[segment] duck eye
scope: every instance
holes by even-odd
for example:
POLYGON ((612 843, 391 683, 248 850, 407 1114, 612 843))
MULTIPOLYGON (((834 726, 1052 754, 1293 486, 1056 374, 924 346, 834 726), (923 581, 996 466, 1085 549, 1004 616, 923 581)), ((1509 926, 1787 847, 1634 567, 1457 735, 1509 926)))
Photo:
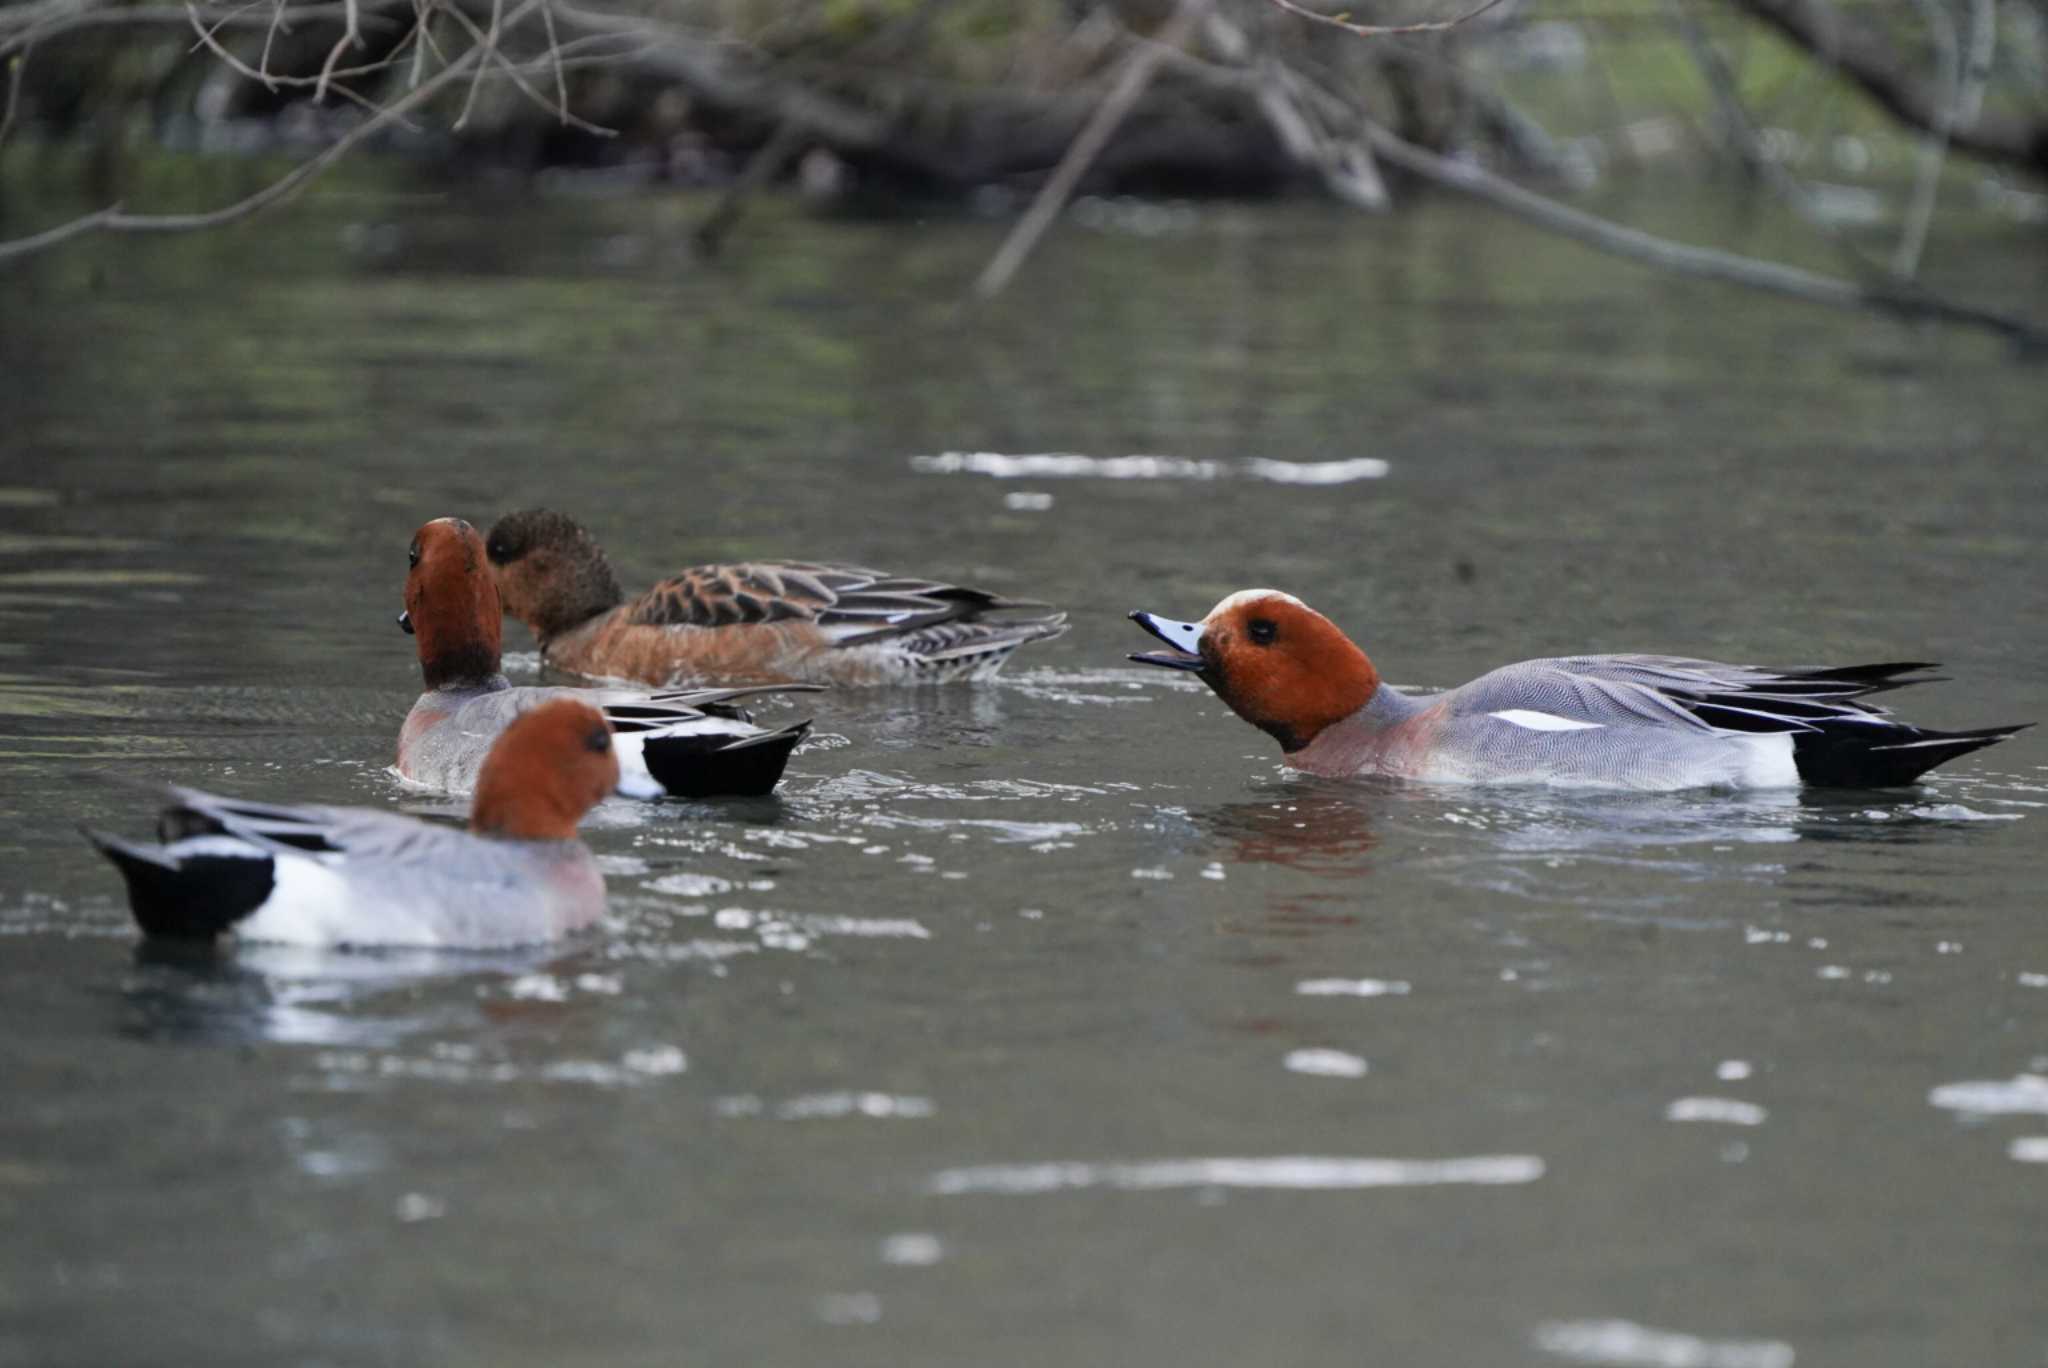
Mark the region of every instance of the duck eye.
POLYGON ((408 560, 409 568, 417 568, 421 554, 419 542, 415 540, 410 544, 408 552, 408 560))
POLYGON ((608 727, 599 727, 591 732, 586 739, 587 748, 595 753, 602 754, 610 750, 611 746, 611 734, 608 727))
POLYGON ((504 538, 494 538, 488 543, 486 548, 488 558, 497 562, 502 562, 508 559, 509 548, 504 538))
POLYGON ((1264 645, 1271 645, 1277 637, 1277 624, 1269 619, 1259 618, 1249 621, 1247 628, 1248 635, 1255 644, 1264 645))

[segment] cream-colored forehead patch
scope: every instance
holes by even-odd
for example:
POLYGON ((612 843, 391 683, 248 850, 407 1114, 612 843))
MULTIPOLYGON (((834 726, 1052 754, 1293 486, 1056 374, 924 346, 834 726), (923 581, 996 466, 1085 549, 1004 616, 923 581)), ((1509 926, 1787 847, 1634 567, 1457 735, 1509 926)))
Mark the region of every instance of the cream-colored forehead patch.
POLYGON ((1255 588, 1238 591, 1227 596, 1213 607, 1207 618, 1212 619, 1251 602, 1270 599, 1279 601, 1298 607, 1306 608, 1302 601, 1290 594, 1271 588, 1255 588))

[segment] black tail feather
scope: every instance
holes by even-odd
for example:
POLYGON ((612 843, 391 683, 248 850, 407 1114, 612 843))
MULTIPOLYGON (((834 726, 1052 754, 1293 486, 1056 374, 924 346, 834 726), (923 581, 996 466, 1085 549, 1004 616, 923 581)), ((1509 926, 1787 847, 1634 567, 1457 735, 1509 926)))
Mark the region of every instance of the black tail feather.
POLYGON ((1937 662, 1886 662, 1835 667, 1791 669, 1781 672, 1781 678, 1788 680, 1837 683, 1857 686, 1856 695, 1884 692, 1917 684, 1941 682, 1948 677, 1915 673, 1941 668, 1937 662))
POLYGON ((651 776, 673 797, 762 796, 771 793, 781 778, 791 754, 813 725, 808 719, 783 728, 735 741, 723 735, 701 736, 650 737, 644 744, 643 757, 651 776))
POLYGON ((270 895, 274 886, 273 859, 251 847, 249 855, 175 852, 165 847, 139 844, 81 827, 88 840, 121 872, 127 885, 131 910, 140 928, 148 936, 192 940, 212 940, 255 911, 270 895))
POLYGON ((1851 788, 1888 788, 1912 785, 1922 774, 1947 761, 2005 739, 2034 724, 2026 724, 1953 732, 1942 732, 1894 724, 1845 723, 1793 734, 1795 762, 1802 780, 1808 785, 1851 788))

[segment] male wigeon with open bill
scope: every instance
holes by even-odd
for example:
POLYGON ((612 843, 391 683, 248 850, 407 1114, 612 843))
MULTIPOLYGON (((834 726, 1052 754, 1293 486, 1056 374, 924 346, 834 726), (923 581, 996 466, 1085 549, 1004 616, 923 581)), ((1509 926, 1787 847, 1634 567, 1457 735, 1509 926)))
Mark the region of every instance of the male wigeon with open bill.
POLYGON ((1770 669, 1659 655, 1593 655, 1533 660, 1506 666, 1438 696, 1409 697, 1384 684, 1367 655, 1329 620, 1288 593, 1255 588, 1228 595, 1200 622, 1179 622, 1142 611, 1129 615, 1168 649, 1131 655, 1133 661, 1197 673, 1239 716, 1278 740, 1290 767, 1331 778, 1376 775, 1455 783, 1526 783, 1654 791, 1694 788, 1889 787, 1909 785, 1934 766, 2008 737, 2028 724, 1944 733, 1898 723, 1862 697, 1934 679, 1921 662, 1770 669))
POLYGON ((845 565, 804 562, 757 562, 687 568, 635 598, 626 597, 602 550, 588 532, 562 513, 531 508, 504 516, 491 528, 486 546, 505 612, 529 626, 549 666, 590 677, 632 679, 652 684, 809 682, 844 686, 943 683, 984 680, 994 675, 1020 646, 1064 633, 1067 614, 984 591, 845 565))
POLYGON ((125 876, 133 916, 149 937, 207 941, 229 932, 244 940, 324 947, 490 949, 548 942, 588 926, 605 911, 605 885, 594 856, 576 836, 577 823, 613 790, 645 797, 640 781, 622 778, 610 727, 595 709, 571 699, 556 699, 522 714, 503 731, 482 768, 467 830, 373 809, 257 804, 176 787, 159 817, 157 845, 87 830, 85 835, 125 876))
POLYGON ((771 730, 757 725, 733 702, 749 694, 803 689, 803 685, 653 694, 634 691, 512 686, 501 671, 502 613, 480 535, 466 520, 442 517, 420 527, 411 543, 401 628, 415 637, 425 688, 400 730, 396 769, 407 780, 457 794, 470 792, 493 742, 517 716, 550 699, 570 696, 603 710, 615 733, 619 765, 648 796, 694 798, 767 794, 780 779, 789 758, 812 724, 807 720, 771 730))

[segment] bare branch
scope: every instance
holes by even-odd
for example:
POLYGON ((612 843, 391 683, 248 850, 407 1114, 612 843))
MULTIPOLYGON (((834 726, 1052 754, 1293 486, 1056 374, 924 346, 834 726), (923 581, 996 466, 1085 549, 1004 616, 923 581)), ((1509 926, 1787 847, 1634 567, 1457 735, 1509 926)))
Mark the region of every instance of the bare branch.
MULTIPOLYGON (((356 126, 312 159, 297 166, 265 188, 237 202, 212 211, 184 214, 128 215, 117 206, 91 214, 33 236, 0 243, 0 262, 26 255, 90 232, 181 232, 216 227, 244 219, 289 199, 364 141, 428 101, 480 64, 484 56, 479 46, 473 46, 415 89, 356 126)), ((543 0, 524 0, 506 21, 509 26, 524 20, 543 0)))
POLYGON ((1178 48, 1209 9, 1210 0, 1182 0, 1152 43, 1135 48, 1126 59, 1114 86, 1076 136, 1024 216, 1020 219, 975 282, 974 292, 985 300, 1001 292, 1067 202, 1078 183, 1150 83, 1161 62, 1160 50, 1178 48))
MULTIPOLYGON (((514 64, 460 8, 451 6, 449 12, 461 25, 468 29, 475 41, 487 47, 490 57, 524 94, 540 107, 557 115, 562 123, 600 137, 617 137, 616 130, 585 120, 570 113, 565 103, 553 103, 527 80, 520 66, 514 64)), ((550 52, 551 63, 560 83, 562 66, 560 48, 551 41, 550 52)), ((486 73, 486 69, 479 67, 478 82, 486 73)), ((547 2, 543 0, 542 13, 547 14, 547 2)), ((475 87, 473 83, 470 99, 475 99, 475 87)), ((565 83, 557 87, 566 95, 565 83)), ((465 119, 469 110, 466 104, 464 114, 465 119)), ((455 127, 462 127, 459 119, 455 127)))
POLYGON ((268 88, 274 91, 277 87, 269 71, 270 58, 276 36, 283 25, 285 6, 282 0, 274 0, 271 21, 267 28, 263 47, 259 57, 258 68, 260 78, 268 88))
POLYGON ((1418 22, 1404 25, 1384 26, 1365 25, 1351 22, 1347 14, 1330 15, 1306 8, 1292 0, 1269 0, 1273 5, 1289 13, 1363 37, 1382 37, 1443 32, 1460 26, 1498 6, 1504 0, 1486 0, 1472 10, 1447 20, 1418 22))
POLYGON ((8 88, 4 106, 0 108, 0 146, 3 146, 16 118, 22 78, 30 53, 26 49, 20 54, 7 59, 8 75, 8 88))
MULTIPOLYGON (((272 75, 260 68, 252 68, 228 51, 213 35, 219 26, 211 31, 201 25, 197 11, 189 7, 192 27, 199 36, 198 44, 239 74, 262 83, 274 91, 281 86, 290 87, 325 84, 330 73, 325 71, 318 77, 291 77, 272 75)), ((374 101, 345 86, 333 87, 347 99, 373 114, 381 109, 374 101)), ((377 62, 335 74, 345 76, 373 73, 390 65, 397 59, 395 49, 392 55, 377 62)), ((418 126, 407 120, 400 121, 408 130, 417 131, 418 126)))
MULTIPOLYGON (((1824 0, 1729 0, 1841 73, 1899 122, 1927 133, 1935 131, 1950 104, 1901 61, 1884 37, 1830 7, 1824 0)), ((2021 115, 1980 113, 1978 117, 1951 130, 1950 145, 1963 153, 2021 168, 2037 176, 2048 175, 2048 121, 2021 115)))
POLYGON ((360 50, 363 44, 360 28, 360 14, 357 0, 344 0, 345 23, 344 32, 331 49, 322 67, 313 97, 315 104, 323 102, 337 62, 345 47, 352 46, 360 50))
MULTIPOLYGON (((11 34, 0 38, 0 57, 4 57, 62 34, 95 28, 176 24, 183 27, 191 21, 187 6, 181 5, 123 7, 112 3, 89 7, 68 4, 52 12, 54 17, 38 21, 18 23, 11 34)), ((295 19, 330 18, 344 13, 344 5, 338 0, 285 7, 282 22, 287 26, 295 19)), ((222 27, 249 27, 274 21, 246 14, 247 6, 218 16, 210 7, 201 9, 202 18, 217 19, 222 27)), ((389 27, 394 22, 383 15, 365 16, 363 27, 389 27)))
POLYGON ((1777 263, 1662 238, 1584 212, 1531 191, 1475 165, 1438 156, 1369 121, 1363 128, 1378 155, 1433 183, 1467 194, 1541 227, 1606 252, 1672 272, 1837 307, 1874 309, 1905 319, 1963 323, 1993 331, 2030 350, 2048 349, 2048 328, 2022 317, 1938 297, 1904 282, 1860 284, 1777 263))
MULTIPOLYGON (((483 58, 478 64, 461 112, 451 127, 459 131, 466 126, 471 115, 484 74, 488 68, 501 32, 503 0, 492 0, 492 12, 489 30, 477 40, 477 46, 483 49, 483 58)), ((458 6, 451 6, 450 12, 474 29, 458 6)))
POLYGON ((562 124, 566 126, 570 121, 566 80, 561 60, 561 49, 551 4, 543 3, 541 11, 547 36, 549 53, 552 59, 558 107, 562 124))

